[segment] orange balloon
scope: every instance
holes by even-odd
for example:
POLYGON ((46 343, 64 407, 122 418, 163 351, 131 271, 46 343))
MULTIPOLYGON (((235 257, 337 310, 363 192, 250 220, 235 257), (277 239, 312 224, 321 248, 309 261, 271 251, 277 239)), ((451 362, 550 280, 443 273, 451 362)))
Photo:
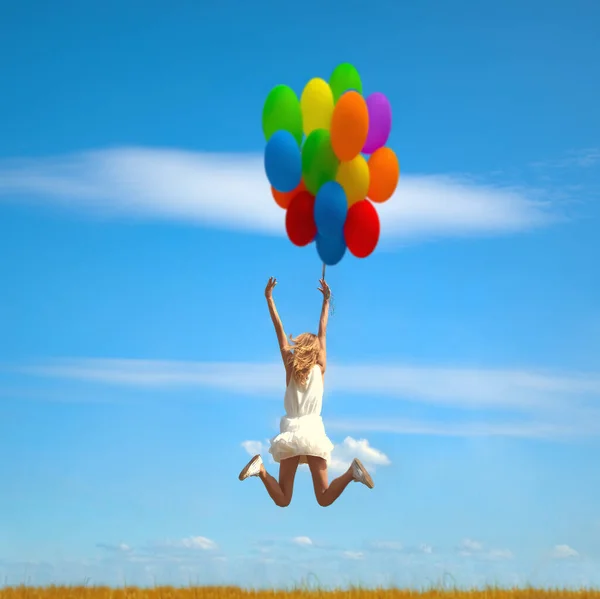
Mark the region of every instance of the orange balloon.
POLYGON ((369 158, 368 163, 370 174, 370 181, 368 194, 368 198, 375 202, 381 203, 387 201, 393 194, 399 181, 400 169, 399 163, 396 155, 393 150, 387 147, 382 147, 375 151, 369 158))
POLYGON ((293 190, 289 192, 281 192, 272 187, 271 186, 271 190, 273 197, 275 201, 281 208, 285 210, 288 208, 291 201, 293 197, 299 193, 306 190, 306 188, 303 180, 301 180, 300 184, 293 190))
POLYGON ((334 109, 330 127, 331 143, 336 156, 342 161, 349 161, 355 158, 361 151, 366 141, 369 127, 369 118, 367 105, 362 95, 355 91, 349 91, 340 97, 334 109))

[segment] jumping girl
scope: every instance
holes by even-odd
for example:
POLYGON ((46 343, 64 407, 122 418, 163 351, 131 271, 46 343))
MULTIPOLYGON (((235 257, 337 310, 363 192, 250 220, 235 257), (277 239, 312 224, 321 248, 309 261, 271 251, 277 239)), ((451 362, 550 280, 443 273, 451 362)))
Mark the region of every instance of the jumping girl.
POLYGON ((326 331, 329 311, 330 289, 323 278, 318 289, 323 295, 323 299, 318 334, 304 333, 295 338, 289 337, 293 345, 289 344, 271 293, 278 281, 271 277, 266 286, 265 293, 270 313, 276 332, 286 374, 286 390, 284 398, 285 415, 280 421, 280 434, 271 439, 270 451, 275 462, 280 464, 278 481, 266 471, 261 455, 254 456, 239 474, 239 479, 244 480, 249 477, 258 476, 276 505, 280 507, 287 507, 291 502, 295 477, 299 463, 307 463, 311 472, 317 503, 322 506, 329 506, 337 499, 351 481, 360 482, 372 489, 374 484, 368 472, 358 459, 354 459, 347 471, 328 484, 328 469, 333 445, 326 434, 321 414, 326 366, 326 331))

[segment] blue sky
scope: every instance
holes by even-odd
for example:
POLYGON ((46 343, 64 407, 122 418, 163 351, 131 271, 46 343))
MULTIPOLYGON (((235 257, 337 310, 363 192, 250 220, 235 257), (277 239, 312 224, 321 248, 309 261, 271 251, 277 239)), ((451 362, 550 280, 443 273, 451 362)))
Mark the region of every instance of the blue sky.
POLYGON ((599 223, 600 147, 598 6, 591 2, 430 2, 333 5, 311 0, 282 11, 279 3, 84 3, 0 2, 0 456, 0 578, 3 582, 212 583, 286 586, 315 575, 322 584, 425 585, 446 579, 463 584, 600 584, 600 334, 599 223), (262 167, 261 107, 271 86, 286 82, 299 92, 311 77, 326 77, 343 60, 357 64, 367 93, 383 90, 393 103, 394 127, 389 143, 399 156, 402 174, 396 195, 380 209, 383 237, 375 254, 363 261, 348 256, 327 274, 334 296, 324 420, 334 444, 334 470, 358 455, 373 473, 376 488, 352 485, 331 509, 317 507, 307 471, 299 471, 292 505, 284 511, 273 506, 258 480, 238 482, 237 475, 251 453, 277 432, 285 382, 262 290, 269 276, 277 276, 276 300, 288 333, 316 330, 320 301, 316 286, 321 268, 314 248, 294 248, 284 235, 283 213, 271 199, 262 167))

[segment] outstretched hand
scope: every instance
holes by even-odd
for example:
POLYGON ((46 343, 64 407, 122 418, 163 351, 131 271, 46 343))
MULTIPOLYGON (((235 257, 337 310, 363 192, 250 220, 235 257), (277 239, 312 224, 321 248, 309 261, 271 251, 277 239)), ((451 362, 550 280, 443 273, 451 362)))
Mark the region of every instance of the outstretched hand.
POLYGON ((277 281, 274 277, 270 277, 268 281, 267 285, 265 289, 265 296, 268 300, 272 298, 272 292, 277 283, 277 281))
POLYGON ((318 289, 323 295, 325 300, 329 299, 331 295, 331 291, 328 285, 324 279, 319 280, 320 284, 320 288, 319 286, 318 289))

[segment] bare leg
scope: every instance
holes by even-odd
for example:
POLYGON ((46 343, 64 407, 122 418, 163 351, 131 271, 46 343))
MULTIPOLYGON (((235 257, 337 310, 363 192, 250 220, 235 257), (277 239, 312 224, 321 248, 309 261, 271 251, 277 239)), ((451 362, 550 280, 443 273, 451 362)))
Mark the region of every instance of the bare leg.
POLYGON ((312 456, 307 456, 308 461, 313 481, 314 489, 316 498, 319 505, 324 507, 329 506, 340 496, 349 483, 353 481, 353 477, 351 467, 343 474, 328 484, 327 462, 323 458, 312 456))
POLYGON ((271 498, 278 507, 287 507, 291 503, 294 481, 299 462, 299 455, 280 461, 279 482, 267 472, 262 464, 259 476, 271 498))

